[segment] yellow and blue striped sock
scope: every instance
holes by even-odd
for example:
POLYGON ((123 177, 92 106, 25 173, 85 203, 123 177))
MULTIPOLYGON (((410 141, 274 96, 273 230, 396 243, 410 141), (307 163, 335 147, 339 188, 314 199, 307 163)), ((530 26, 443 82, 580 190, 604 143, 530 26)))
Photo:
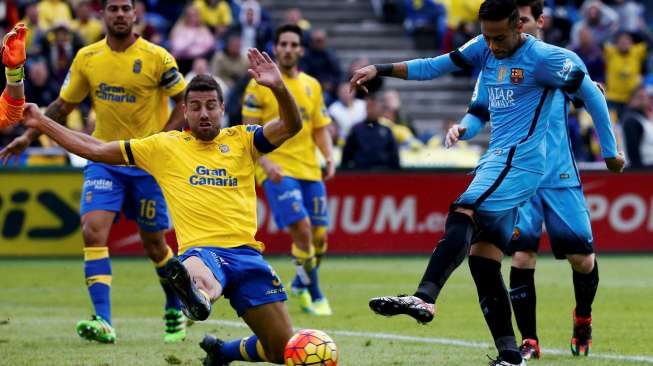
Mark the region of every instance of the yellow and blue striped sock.
POLYGON ((165 294, 165 309, 172 309, 181 310, 181 302, 175 294, 171 286, 167 282, 163 268, 167 262, 175 256, 171 248, 168 245, 167 249, 167 253, 163 260, 157 263, 154 263, 156 271, 165 294))
POLYGON ((89 294, 95 310, 95 314, 101 317, 111 325, 111 307, 110 294, 112 278, 111 262, 110 261, 108 247, 105 246, 101 247, 84 247, 84 269, 86 282, 89 294))
POLYGON ((222 355, 226 358, 228 362, 235 361, 260 362, 268 362, 261 343, 255 335, 252 336, 224 343, 222 347, 222 355))

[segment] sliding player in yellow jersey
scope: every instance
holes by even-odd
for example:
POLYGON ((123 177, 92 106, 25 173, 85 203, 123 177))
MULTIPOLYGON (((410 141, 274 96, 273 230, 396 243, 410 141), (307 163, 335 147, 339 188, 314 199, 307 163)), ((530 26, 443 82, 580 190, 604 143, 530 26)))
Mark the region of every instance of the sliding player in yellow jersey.
POLYGON ((106 143, 86 135, 69 130, 41 115, 32 104, 25 108, 25 124, 48 135, 69 151, 92 160, 114 165, 134 164, 151 174, 158 182, 169 205, 180 247, 180 257, 170 259, 163 268, 166 276, 184 304, 186 313, 193 319, 204 320, 210 315, 211 304, 223 295, 254 332, 252 336, 227 343, 207 334, 201 345, 208 355, 203 364, 222 366, 237 360, 256 362, 265 361, 282 364, 284 349, 293 332, 285 302, 287 298, 284 287, 275 272, 262 257, 263 244, 256 240, 256 197, 254 171, 257 159, 263 154, 270 152, 302 129, 300 114, 294 100, 281 78, 279 70, 266 54, 262 55, 256 49, 250 49, 251 74, 259 84, 270 89, 279 105, 279 119, 264 126, 242 126, 220 129, 224 108, 222 90, 210 75, 195 76, 185 91, 183 109, 191 131, 162 132, 145 138, 106 143))
MULTIPOLYGON (((181 102, 185 83, 173 57, 164 49, 143 39, 132 32, 135 19, 133 0, 104 0, 102 14, 107 34, 106 38, 81 49, 75 57, 58 98, 47 108, 46 115, 60 124, 87 97, 91 98, 96 117, 93 136, 103 141, 145 137, 161 131, 179 128, 184 121, 179 104, 168 116, 168 98, 181 102)), ((107 243, 112 223, 120 212, 138 223, 140 236, 145 250, 161 277, 160 268, 172 253, 164 238, 164 230, 170 227, 166 204, 160 189, 153 178, 143 170, 133 167, 109 165, 91 162, 85 167, 80 212, 84 243, 84 271, 86 283, 94 309, 91 319, 78 322, 76 330, 82 338, 103 343, 115 343, 116 335, 112 325, 110 292, 112 279, 111 263, 107 243)), ((186 334, 185 323, 180 304, 169 285, 161 282, 166 296, 164 341, 171 342, 184 340, 186 334)), ((6 159, 13 155, 19 155, 38 135, 38 131, 28 130, 25 134, 17 138, 0 153, 0 158, 6 159)))
MULTIPOLYGON (((326 112, 319 81, 298 70, 298 61, 303 54, 302 41, 302 30, 295 25, 284 25, 277 29, 274 50, 283 79, 299 107, 303 123, 302 131, 273 153, 260 158, 257 170, 257 183, 262 184, 275 221, 280 230, 287 227, 293 241, 292 251, 297 267, 297 274, 292 284, 292 292, 300 296, 302 311, 318 315, 331 315, 332 311, 326 298, 319 289, 318 268, 327 247, 327 236, 328 216, 326 190, 322 179, 330 179, 334 174, 331 139, 326 127, 331 121, 326 112), (316 150, 317 146, 326 160, 326 172, 323 178, 316 150)), ((252 79, 246 89, 242 112, 245 123, 266 124, 279 118, 278 106, 270 91, 252 79)))

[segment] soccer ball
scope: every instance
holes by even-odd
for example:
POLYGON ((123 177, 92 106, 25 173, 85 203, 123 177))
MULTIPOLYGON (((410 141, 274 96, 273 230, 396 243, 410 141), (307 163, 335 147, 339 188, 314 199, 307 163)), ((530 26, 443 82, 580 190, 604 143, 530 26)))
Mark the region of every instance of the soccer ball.
POLYGON ((301 330, 290 339, 286 346, 284 354, 285 366, 337 366, 338 353, 335 342, 324 332, 317 330, 301 330))

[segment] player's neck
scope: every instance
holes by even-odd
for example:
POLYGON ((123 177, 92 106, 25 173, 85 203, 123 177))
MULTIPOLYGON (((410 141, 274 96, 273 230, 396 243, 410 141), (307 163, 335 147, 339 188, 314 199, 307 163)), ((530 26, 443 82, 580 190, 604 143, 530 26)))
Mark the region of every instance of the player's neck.
POLYGON ((296 78, 299 73, 299 68, 296 66, 294 66, 287 68, 280 65, 278 65, 282 74, 287 77, 290 78, 296 78))
POLYGON ((517 45, 512 51, 508 57, 510 57, 512 56, 526 43, 527 37, 524 33, 520 33, 519 36, 519 40, 517 45))
POLYGON ((107 43, 110 49, 115 52, 123 52, 136 42, 138 36, 132 33, 132 34, 126 37, 114 37, 110 35, 107 36, 107 43))

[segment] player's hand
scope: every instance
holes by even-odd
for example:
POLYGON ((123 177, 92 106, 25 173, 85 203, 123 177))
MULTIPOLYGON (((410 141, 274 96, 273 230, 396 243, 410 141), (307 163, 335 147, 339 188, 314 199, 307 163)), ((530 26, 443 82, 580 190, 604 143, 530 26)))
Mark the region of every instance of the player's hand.
POLYGON ((267 176, 275 183, 280 183, 283 177, 281 167, 277 164, 271 161, 268 160, 264 163, 260 163, 263 168, 267 176))
POLYGON ((271 59, 268 54, 264 52, 262 53, 258 50, 254 48, 250 48, 247 55, 250 62, 250 67, 248 70, 249 75, 256 80, 257 83, 272 89, 283 87, 283 83, 280 71, 276 64, 271 59))
POLYGON ((323 174, 323 180, 327 181, 328 180, 332 179, 335 175, 335 165, 332 159, 327 159, 326 162, 325 170, 323 174))
POLYGON ((27 33, 27 29, 23 23, 19 23, 8 33, 4 36, 1 50, 2 56, 2 63, 9 68, 12 69, 18 68, 24 64, 26 60, 26 53, 25 38, 27 33))
POLYGON ((1 150, 0 151, 0 159, 3 165, 7 165, 8 161, 12 158, 16 158, 21 155, 24 150, 30 145, 29 139, 25 136, 21 135, 15 139, 1 150))
POLYGON ((354 92, 359 89, 365 91, 363 92, 368 93, 368 89, 362 84, 376 77, 377 75, 377 68, 373 65, 369 65, 355 71, 350 81, 350 92, 354 92))
POLYGON ((455 124, 448 130, 445 139, 445 148, 449 148, 453 146, 459 141, 460 137, 461 136, 465 133, 467 129, 457 124, 455 124))
POLYGON ((623 152, 619 152, 617 156, 613 158, 605 158, 605 163, 608 169, 612 172, 620 173, 624 171, 623 170, 625 165, 625 159, 624 154, 623 152))
POLYGON ((23 110, 23 119, 22 121, 23 125, 29 128, 33 128, 38 130, 40 126, 42 121, 43 115, 39 108, 37 104, 31 103, 25 103, 23 110))

